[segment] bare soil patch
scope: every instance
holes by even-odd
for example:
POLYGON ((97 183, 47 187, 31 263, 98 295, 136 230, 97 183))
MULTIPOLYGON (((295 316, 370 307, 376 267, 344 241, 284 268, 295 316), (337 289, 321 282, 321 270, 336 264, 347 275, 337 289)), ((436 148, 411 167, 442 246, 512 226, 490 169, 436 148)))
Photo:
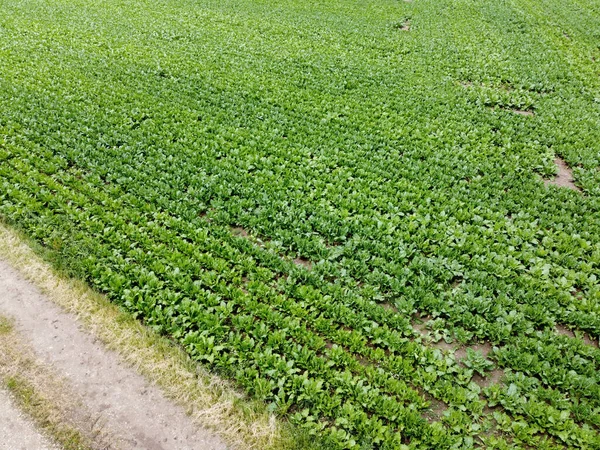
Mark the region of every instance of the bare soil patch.
POLYGON ((572 337, 570 338, 575 338, 575 335, 573 331, 569 329, 565 326, 560 324, 557 324, 555 328, 558 333, 562 335, 572 337))
POLYGON ((427 328, 427 324, 432 318, 428 316, 417 316, 417 322, 412 325, 413 329, 418 333, 419 333, 428 346, 439 349, 443 351, 453 352, 455 345, 447 342, 443 339, 436 341, 432 338, 431 332, 427 328))
POLYGON ((310 270, 312 269, 312 262, 305 258, 301 257, 296 257, 298 258, 293 259, 294 264, 296 264, 298 266, 304 267, 305 269, 310 270))
POLYGON ((425 318, 418 318, 419 322, 413 323, 413 329, 417 332, 423 337, 426 338, 429 336, 429 332, 427 328, 427 322, 431 319, 425 318))
POLYGON ((430 344, 432 347, 451 352, 454 350, 454 345, 446 342, 446 341, 442 339, 436 342, 433 342, 430 344))
POLYGON ((429 409, 424 412, 423 415, 428 422, 434 422, 439 421, 443 418, 444 414, 448 409, 448 405, 443 402, 432 397, 428 395, 427 399, 430 403, 429 409))
POLYGON ((480 352, 486 357, 491 353, 492 349, 492 345, 488 343, 479 343, 474 345, 466 346, 462 346, 456 349, 455 353, 455 357, 458 361, 464 359, 467 355, 467 349, 471 349, 471 350, 480 352))
POLYGON ((559 187, 563 187, 580 192, 582 190, 575 185, 573 175, 572 169, 568 165, 562 158, 556 157, 554 161, 556 165, 557 169, 557 174, 554 179, 550 180, 544 180, 544 184, 547 186, 550 185, 554 185, 559 187))
POLYGON ((572 330, 561 324, 557 324, 555 327, 556 332, 561 335, 576 339, 579 337, 586 345, 591 346, 598 348, 600 347, 599 339, 593 337, 586 333, 578 332, 577 334, 572 330))
POLYGON ((511 111, 516 114, 524 116, 534 116, 534 112, 529 110, 512 109, 509 111, 511 111))
POLYGON ((389 302, 386 302, 381 304, 382 307, 387 310, 390 311, 397 313, 399 312, 398 308, 394 305, 389 302))
POLYGON ((407 32, 411 30, 411 23, 409 19, 405 19, 395 24, 394 26, 397 30, 407 32))
POLYGON ((504 371, 501 369, 494 369, 487 373, 486 377, 482 377, 482 376, 476 373, 473 376, 473 381, 478 384, 481 388, 485 388, 491 386, 492 384, 496 384, 500 383, 504 375, 504 371))
POLYGON ((589 334, 584 334, 583 336, 583 340, 586 345, 595 346, 593 347, 600 348, 600 339, 596 338, 595 339, 588 335, 589 334))
POLYGON ((451 287, 453 290, 458 288, 463 282, 463 278, 461 277, 455 277, 452 282, 451 285, 451 287))

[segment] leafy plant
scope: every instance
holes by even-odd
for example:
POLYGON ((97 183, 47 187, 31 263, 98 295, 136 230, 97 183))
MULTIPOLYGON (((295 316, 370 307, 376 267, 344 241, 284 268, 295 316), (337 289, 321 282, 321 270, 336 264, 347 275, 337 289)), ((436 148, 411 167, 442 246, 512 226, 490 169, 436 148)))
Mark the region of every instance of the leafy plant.
POLYGON ((493 368, 494 364, 484 356, 482 352, 467 348, 466 351, 466 358, 462 362, 466 367, 476 372, 483 377, 487 376, 487 372, 493 368))

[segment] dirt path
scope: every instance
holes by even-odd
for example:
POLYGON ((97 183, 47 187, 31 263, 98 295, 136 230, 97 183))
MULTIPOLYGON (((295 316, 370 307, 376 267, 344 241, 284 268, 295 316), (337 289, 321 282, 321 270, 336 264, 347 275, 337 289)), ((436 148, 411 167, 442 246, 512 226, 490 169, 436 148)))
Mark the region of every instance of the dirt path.
POLYGON ((28 450, 32 449, 41 450, 53 450, 57 448, 48 441, 48 440, 37 431, 31 421, 23 416, 10 398, 8 393, 4 390, 0 388, 0 450, 28 450))
MULTIPOLYGON (((228 448, 223 442, 212 434, 195 426, 183 410, 166 399, 160 390, 150 385, 137 373, 120 362, 116 354, 106 349, 90 335, 81 330, 76 318, 64 312, 46 298, 4 261, 0 260, 0 314, 15 320, 15 330, 31 347, 39 360, 53 369, 82 401, 89 427, 100 427, 103 434, 111 437, 111 448, 130 449, 219 450, 228 448)), ((0 420, 0 438, 8 426, 0 420)), ((34 445, 26 448, 39 448, 34 445)))

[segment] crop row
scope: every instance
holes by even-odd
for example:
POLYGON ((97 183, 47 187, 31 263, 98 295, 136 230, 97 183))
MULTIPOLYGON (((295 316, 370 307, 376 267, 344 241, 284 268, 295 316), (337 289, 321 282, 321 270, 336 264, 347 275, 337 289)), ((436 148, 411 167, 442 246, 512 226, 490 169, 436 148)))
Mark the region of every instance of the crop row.
MULTIPOLYGON (((384 359, 383 354, 379 352, 375 352, 371 351, 369 341, 373 342, 376 347, 378 342, 381 341, 386 336, 379 334, 372 335, 367 334, 366 338, 361 338, 358 334, 358 340, 356 340, 357 335, 340 329, 327 335, 327 325, 332 325, 322 320, 320 321, 322 322, 320 331, 325 334, 328 338, 332 338, 332 342, 341 342, 345 344, 345 346, 365 357, 372 356, 370 357, 378 361, 379 367, 389 369, 393 373, 403 366, 401 357, 395 364, 393 360, 386 365, 384 359), (372 357, 373 353, 378 356, 372 357), (400 367, 396 364, 400 362, 400 367), (343 338, 338 337, 342 334, 343 338)), ((65 201, 57 197, 57 191, 60 185, 47 176, 41 175, 36 176, 35 172, 28 172, 26 175, 28 180, 33 180, 37 178, 41 181, 42 179, 46 179, 46 183, 50 182, 51 190, 52 193, 48 192, 43 198, 49 202, 54 202, 56 205, 65 204, 69 204, 73 211, 78 211, 78 205, 72 203, 75 201, 84 202, 90 209, 89 198, 79 195, 79 199, 76 195, 65 201)), ((126 281, 130 277, 135 279, 134 274, 130 274, 130 273, 118 275, 109 273, 110 275, 92 272, 94 275, 91 279, 107 279, 98 286, 103 290, 107 291, 119 296, 119 293, 124 292, 126 281), (115 286, 119 286, 115 293, 115 286)), ((148 300, 144 301, 146 297, 142 297, 132 304, 132 300, 125 300, 130 302, 129 306, 141 311, 143 317, 151 323, 153 323, 153 318, 164 308, 168 307, 170 305, 158 305, 155 303, 148 300), (145 302, 149 302, 146 305, 145 302), (134 304, 138 306, 133 306, 134 304)), ((465 383, 469 380, 470 376, 460 375, 460 369, 457 376, 456 369, 448 371, 449 367, 445 362, 440 367, 439 363, 437 369, 433 369, 439 374, 434 373, 430 376, 424 379, 424 381, 419 380, 422 375, 415 378, 420 381, 426 385, 440 376, 441 373, 441 379, 449 380, 455 378, 454 383, 458 380, 463 379, 465 383)), ((89 221, 94 215, 98 215, 106 214, 106 208, 110 210, 116 210, 120 211, 122 217, 124 212, 122 204, 115 204, 115 200, 111 200, 111 198, 106 196, 97 198, 97 202, 102 205, 102 209, 91 208, 88 214, 83 214, 83 210, 79 204, 79 212, 89 221)), ((181 255, 187 259, 189 265, 189 258, 192 257, 196 261, 204 261, 212 259, 207 257, 207 254, 198 253, 197 246, 201 244, 202 240, 198 239, 202 234, 198 235, 189 234, 192 230, 184 230, 180 228, 178 232, 182 234, 187 231, 188 237, 195 244, 193 245, 183 243, 183 248, 187 248, 188 252, 192 251, 192 253, 181 255)), ((230 282, 237 278, 238 280, 250 274, 246 272, 236 277, 232 275, 227 276, 228 270, 228 264, 224 261, 222 259, 220 263, 216 262, 206 269, 217 269, 221 275, 217 275, 212 271, 214 279, 210 288, 214 289, 214 283, 218 283, 219 278, 225 277, 224 280, 230 282)), ((163 296, 174 299, 181 298, 181 293, 178 294, 178 290, 182 287, 179 285, 167 288, 157 281, 153 282, 158 285, 154 287, 156 288, 144 294, 150 296, 153 294, 163 296), (172 291, 171 289, 176 289, 172 291)), ((130 245, 131 242, 135 242, 140 246, 144 244, 147 240, 143 233, 139 234, 141 230, 133 231, 134 234, 128 235, 123 235, 120 239, 120 243, 119 247, 126 251, 130 245)), ((113 227, 108 229, 103 229, 101 223, 96 223, 95 226, 96 227, 95 231, 91 229, 86 232, 98 232, 110 233, 107 237, 107 239, 112 239, 112 244, 115 246, 114 237, 119 235, 119 230, 114 228, 114 224, 122 223, 117 216, 109 216, 109 220, 113 225, 113 227)), ((160 262, 157 266, 156 253, 156 249, 154 249, 152 258, 141 259, 139 262, 132 258, 133 254, 137 254, 136 252, 132 252, 132 255, 127 255, 124 259, 129 259, 129 264, 136 262, 141 265, 148 265, 151 267, 156 269, 158 274, 164 273, 167 266, 162 265, 162 271, 157 269, 160 267, 160 262)), ((266 298, 268 302, 274 303, 273 289, 256 289, 256 288, 251 281, 247 287, 249 288, 250 292, 259 294, 259 297, 266 298)), ((157 234, 162 234, 162 239, 173 244, 177 242, 172 234, 159 226, 154 226, 154 229, 157 234)), ((404 354, 413 355, 417 360, 419 352, 418 348, 413 345, 399 351, 404 354)), ((456 395, 461 391, 457 392, 455 387, 451 387, 451 383, 445 382, 448 383, 448 387, 442 398, 448 401, 447 395, 450 395, 450 400, 453 395, 456 399, 456 395)), ((177 336, 182 334, 182 330, 186 330, 179 321, 177 326, 173 326, 167 331, 177 336)), ((313 312, 311 309, 306 310, 306 302, 301 307, 303 311, 302 319, 312 322, 310 318, 313 312)), ((208 354, 198 354, 197 350, 192 352, 201 359, 207 358, 213 362, 214 362, 215 355, 210 353, 208 354)), ((338 310, 337 317, 345 317, 350 320, 353 315, 349 309, 345 311, 342 311, 342 315, 338 310)), ((385 345, 383 347, 388 351, 390 350, 398 352, 400 348, 384 341, 385 345)), ((404 371, 404 376, 410 379, 414 379, 416 374, 407 367, 404 371), (406 370, 410 370, 407 373, 406 370)), ((360 328, 360 322, 352 321, 348 322, 342 322, 342 326, 351 326, 360 328)), ((163 245, 163 258, 169 255, 173 257, 173 251, 163 245)), ((148 220, 138 214, 138 216, 132 215, 131 217, 136 221, 142 223, 148 220)), ((145 284, 151 286, 153 285, 152 280, 155 280, 156 275, 152 274, 149 279, 146 279, 145 284)), ((188 319, 183 319, 183 324, 198 323, 198 316, 194 320, 188 319)), ((60 177, 73 183, 78 178, 73 176, 63 176, 60 177)), ((32 192, 39 192, 43 195, 44 191, 39 189, 39 185, 35 184, 32 187, 32 192)), ((426 370, 421 373, 425 373, 435 366, 431 366, 431 357, 425 366, 426 370)), ((168 221, 163 222, 176 225, 182 223, 179 221, 175 221, 172 219, 168 221)), ((177 265, 178 268, 186 263, 186 259, 181 259, 177 265)), ((378 380, 385 380, 385 375, 379 372, 378 380)), ((220 350, 219 345, 214 343, 214 335, 212 345, 215 346, 220 350)), ((323 348, 323 341, 321 341, 317 348, 323 348)), ((170 311, 169 316, 177 315, 174 311, 170 311)), ((89 193, 93 192, 89 187, 84 187, 89 193)), ((17 161, 15 165, 20 166, 22 161, 17 161)), ((83 223, 85 223, 85 219, 81 218, 79 220, 83 223)), ((462 402, 458 402, 458 406, 464 403, 464 397, 462 402)), ((395 392, 403 391, 400 385, 400 389, 395 392)), ((212 328, 211 330, 211 335, 215 332, 212 328)), ((143 280, 140 284, 144 285, 144 281, 143 280)), ((199 275, 194 272, 195 277, 199 275)), ((46 206, 53 206, 51 203, 46 206)), ((298 307, 296 306, 295 310, 298 311, 298 307)), ((161 216, 155 214, 157 218, 161 216)), ((152 222, 150 222, 150 227, 152 227, 152 222)), ((314 317, 319 317, 316 313, 314 317)), ((227 289, 223 292, 229 292, 227 289)), ((359 375, 362 375, 359 369, 359 375)), ((25 187, 21 184, 21 188, 25 187)), ((439 382, 437 386, 441 386, 439 382)), ((415 401, 415 397, 411 400, 415 401)), ((452 400, 448 402, 452 404, 452 400)), ((432 361, 435 362, 435 357, 432 361)), ((263 391, 260 391, 262 396, 263 391)), ((140 249, 137 250, 139 254, 140 249)), ((273 277, 267 277, 268 279, 273 277)), ((359 364, 358 367, 362 367, 359 364)), ((465 421, 463 421, 463 427, 465 421)), ((164 325, 159 326, 164 327, 164 325)))

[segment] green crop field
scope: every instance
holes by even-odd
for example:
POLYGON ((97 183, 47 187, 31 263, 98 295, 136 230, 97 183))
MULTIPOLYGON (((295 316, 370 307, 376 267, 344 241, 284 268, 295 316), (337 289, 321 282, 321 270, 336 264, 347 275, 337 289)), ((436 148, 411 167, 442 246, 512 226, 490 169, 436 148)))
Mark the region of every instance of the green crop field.
POLYGON ((151 327, 179 342, 194 359, 229 379, 328 449, 571 448, 600 449, 600 0, 592 0, 24 0, 0 0, 0 217, 46 247, 62 268, 83 279, 151 327), (572 168, 575 185, 560 187, 553 183, 558 163, 572 168))

